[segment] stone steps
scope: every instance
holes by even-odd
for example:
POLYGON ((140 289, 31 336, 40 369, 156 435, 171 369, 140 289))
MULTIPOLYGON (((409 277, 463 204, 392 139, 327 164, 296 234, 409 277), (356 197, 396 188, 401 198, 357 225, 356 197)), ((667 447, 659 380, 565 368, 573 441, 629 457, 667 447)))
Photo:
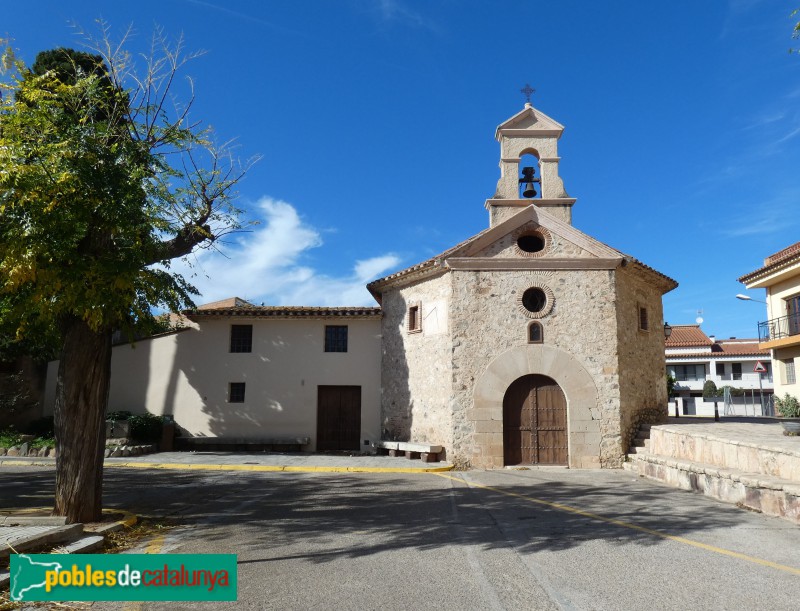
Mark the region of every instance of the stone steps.
POLYGON ((624 468, 641 476, 683 489, 702 493, 710 497, 789 520, 800 525, 800 444, 787 444, 776 437, 765 437, 755 442, 742 438, 726 438, 715 431, 726 431, 722 427, 708 428, 702 432, 689 427, 672 424, 642 427, 633 442, 624 468))
POLYGON ((739 439, 729 439, 709 433, 700 434, 682 431, 680 426, 672 425, 651 427, 649 440, 646 445, 647 453, 700 463, 730 470, 776 477, 781 479, 800 483, 800 443, 793 449, 777 446, 771 447, 767 441, 757 443, 739 439))
POLYGON ((800 483, 769 475, 723 468, 713 465, 659 455, 642 453, 631 457, 630 461, 624 464, 624 468, 647 478, 655 480, 686 490, 698 492, 713 498, 791 521, 800 525, 800 483))

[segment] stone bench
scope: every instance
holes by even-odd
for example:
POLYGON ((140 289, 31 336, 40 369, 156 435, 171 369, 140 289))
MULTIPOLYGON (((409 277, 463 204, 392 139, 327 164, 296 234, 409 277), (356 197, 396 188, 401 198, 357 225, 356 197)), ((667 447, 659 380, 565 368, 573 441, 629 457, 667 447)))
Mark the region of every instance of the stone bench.
POLYGON ((408 442, 388 441, 375 441, 372 445, 380 453, 387 453, 391 457, 404 456, 410 459, 420 459, 424 462, 437 462, 440 460, 439 456, 443 451, 443 446, 408 442))
POLYGON ((310 437, 278 437, 239 438, 229 437, 179 437, 175 439, 176 449, 184 451, 188 450, 258 452, 270 451, 289 452, 300 452, 302 447, 310 443, 310 437))

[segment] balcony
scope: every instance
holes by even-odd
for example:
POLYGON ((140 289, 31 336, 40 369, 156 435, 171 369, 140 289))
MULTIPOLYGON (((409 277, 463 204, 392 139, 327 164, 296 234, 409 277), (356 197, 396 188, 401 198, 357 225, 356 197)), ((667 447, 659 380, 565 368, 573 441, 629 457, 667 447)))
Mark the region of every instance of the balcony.
POLYGON ((765 390, 772 390, 774 386, 771 372, 765 374, 751 373, 743 373, 738 377, 729 374, 724 376, 712 375, 706 375, 703 379, 682 380, 678 379, 675 386, 676 390, 702 391, 706 381, 713 381, 718 388, 727 385, 737 389, 748 390, 763 388, 765 390), (761 380, 759 385, 759 375, 761 380))
POLYGON ((759 347, 762 349, 769 349, 789 346, 800 345, 800 313, 794 313, 783 317, 771 319, 767 321, 760 322, 758 326, 759 332, 759 347))

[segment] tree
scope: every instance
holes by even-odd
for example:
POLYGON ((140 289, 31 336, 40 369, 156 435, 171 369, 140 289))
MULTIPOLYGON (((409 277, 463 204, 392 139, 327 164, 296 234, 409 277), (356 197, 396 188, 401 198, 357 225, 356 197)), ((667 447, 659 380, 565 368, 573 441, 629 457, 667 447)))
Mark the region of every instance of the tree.
POLYGON ((703 395, 704 400, 711 399, 718 395, 718 391, 716 385, 713 380, 708 380, 704 383, 702 396, 703 395))
POLYGON ((54 512, 73 522, 98 521, 101 512, 104 417, 109 393, 112 332, 119 330, 132 337, 156 323, 153 308, 177 311, 193 306, 191 296, 198 293, 183 277, 169 271, 170 260, 188 255, 196 248, 212 246, 219 237, 240 228, 234 189, 248 168, 235 162, 227 148, 214 146, 209 131, 189 122, 190 98, 184 109, 169 105, 179 71, 192 56, 184 55, 181 41, 172 44, 157 31, 145 75, 134 74, 130 53, 111 42, 104 25, 100 39, 88 41, 93 54, 58 48, 39 55, 31 70, 7 51, 2 60, 7 74, 0 110, 0 297, 0 325, 14 330, 15 339, 24 340, 44 328, 56 329, 60 347, 60 364, 56 388, 55 423, 58 450, 54 512))
POLYGON ((669 374, 666 376, 666 380, 667 392, 668 398, 672 398, 674 395, 674 388, 677 382, 676 378, 669 374))

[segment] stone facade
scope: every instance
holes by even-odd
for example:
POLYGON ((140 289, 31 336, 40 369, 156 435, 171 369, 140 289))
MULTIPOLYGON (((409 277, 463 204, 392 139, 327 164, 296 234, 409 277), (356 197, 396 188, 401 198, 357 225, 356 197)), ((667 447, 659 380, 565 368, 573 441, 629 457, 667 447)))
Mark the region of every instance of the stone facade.
POLYGON ((531 373, 552 379, 563 392, 567 406, 567 464, 572 467, 620 467, 631 436, 640 422, 656 422, 666 414, 661 295, 677 285, 674 281, 571 227, 573 199, 568 197, 558 173, 557 141, 564 127, 528 106, 497 129, 501 147, 501 176, 495 197, 485 202, 490 214, 490 228, 431 260, 370 284, 370 289, 383 306, 382 423, 388 438, 442 444, 453 462, 480 467, 499 467, 504 465, 504 397, 512 382, 531 373), (519 161, 523 154, 534 154, 539 160, 542 199, 518 200, 519 161), (418 307, 424 316, 445 314, 446 324, 438 322, 433 333, 424 322, 420 331, 409 329, 408 318, 409 308, 418 307), (522 297, 527 289, 540 288, 545 301, 538 311, 525 306, 522 297), (542 343, 531 343, 529 327, 533 321, 541 325, 542 343), (536 247, 527 248, 523 239, 532 236, 536 247), (646 311, 647 324, 642 328, 642 311, 646 311))
POLYGON ((452 366, 450 357, 451 345, 448 310, 451 299, 451 283, 448 275, 441 275, 415 282, 401 289, 387 291, 382 298, 382 418, 381 423, 383 440, 412 441, 444 446, 446 452, 453 447, 450 382, 452 366), (420 308, 421 330, 413 332, 408 331, 409 308, 418 304, 420 308))

